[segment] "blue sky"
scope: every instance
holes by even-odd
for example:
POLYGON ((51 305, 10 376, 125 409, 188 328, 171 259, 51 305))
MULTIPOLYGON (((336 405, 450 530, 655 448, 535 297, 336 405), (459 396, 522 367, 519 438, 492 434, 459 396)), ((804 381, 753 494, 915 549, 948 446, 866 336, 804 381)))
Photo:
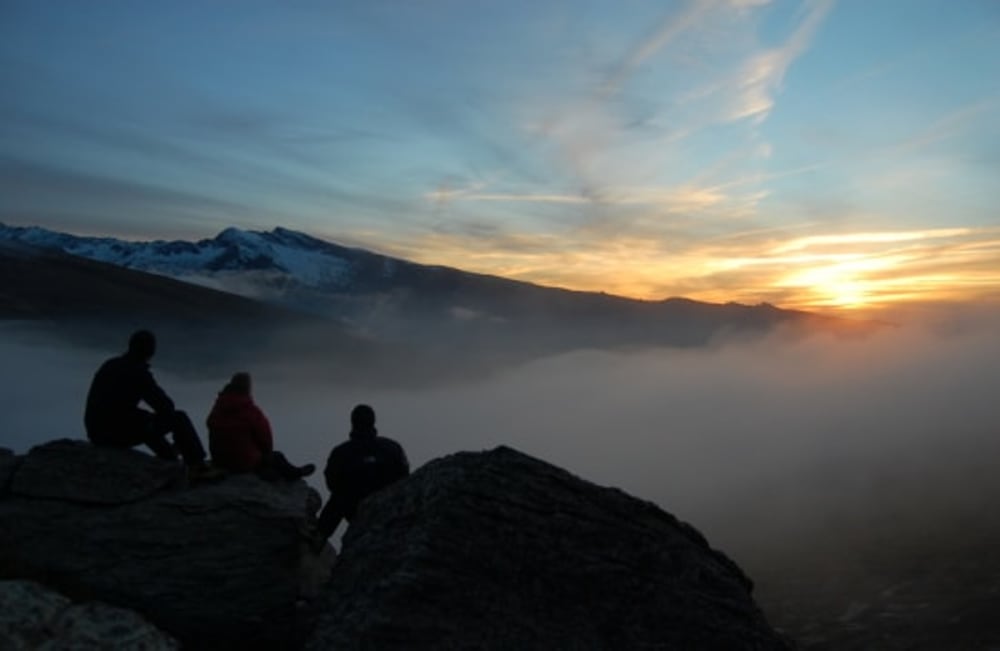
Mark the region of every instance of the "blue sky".
POLYGON ((992 0, 720 0, 585 2, 266 2, 262 1, 50 2, 3 0, 0 17, 0 220, 85 233, 141 238, 201 238, 231 225, 263 230, 279 225, 400 256, 557 285, 656 298, 674 295, 819 308, 878 306, 904 300, 980 300, 1000 295, 1000 4, 992 0))

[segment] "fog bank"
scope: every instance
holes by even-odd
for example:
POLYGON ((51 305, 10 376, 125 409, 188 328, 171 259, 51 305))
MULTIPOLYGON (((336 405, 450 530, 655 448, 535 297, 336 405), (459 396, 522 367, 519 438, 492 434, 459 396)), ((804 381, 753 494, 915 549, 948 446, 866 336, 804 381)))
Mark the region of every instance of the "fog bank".
MULTIPOLYGON (((403 443, 414 467, 442 454, 508 445, 558 465, 599 484, 614 485, 657 504, 702 528, 721 547, 762 540, 768 528, 802 527, 866 508, 927 508, 931 498, 941 507, 961 509, 964 500, 1000 496, 991 466, 998 457, 1000 350, 994 313, 957 328, 899 326, 862 340, 817 337, 788 341, 765 339, 704 349, 658 349, 629 354, 582 352, 540 360, 486 379, 454 386, 436 386, 433 368, 427 368, 428 388, 377 390, 325 385, 287 367, 276 372, 247 363, 244 369, 255 373, 255 397, 274 425, 276 443, 294 462, 323 464, 330 448, 347 436, 349 408, 361 401, 376 407, 380 432, 403 443)), ((6 336, 0 342, 0 354, 7 361, 0 375, 0 444, 20 452, 52 437, 82 438, 83 402, 92 373, 104 357, 118 352, 57 348, 6 336)), ((158 370, 154 359, 156 377, 205 434, 203 421, 226 377, 217 375, 194 380, 158 370)), ((160 357, 169 358, 169 342, 161 342, 160 357)), ((326 494, 317 475, 313 485, 326 494)))

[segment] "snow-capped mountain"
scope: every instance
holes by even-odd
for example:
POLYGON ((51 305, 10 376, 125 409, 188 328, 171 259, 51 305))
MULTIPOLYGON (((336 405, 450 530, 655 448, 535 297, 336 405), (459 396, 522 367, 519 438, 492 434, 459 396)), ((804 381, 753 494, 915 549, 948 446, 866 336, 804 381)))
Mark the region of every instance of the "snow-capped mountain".
MULTIPOLYGON (((223 278, 234 272, 262 272, 274 278, 281 277, 310 288, 327 290, 342 288, 350 284, 359 258, 382 257, 365 251, 343 247, 283 228, 276 228, 269 232, 247 231, 229 227, 214 238, 197 241, 161 241, 134 242, 110 238, 82 237, 35 227, 11 227, 0 224, 0 238, 59 250, 85 258, 204 284, 214 278, 223 278)), ((388 272, 394 267, 386 258, 388 272)))
POLYGON ((406 336, 404 319, 464 316, 482 314, 482 301, 493 302, 499 286, 506 295, 534 285, 437 266, 423 265, 329 242, 278 226, 270 231, 255 231, 227 228, 214 238, 197 241, 126 241, 113 238, 78 236, 37 227, 13 227, 0 224, 0 239, 55 250, 96 261, 168 277, 261 300, 302 311, 330 316, 369 334, 406 336))

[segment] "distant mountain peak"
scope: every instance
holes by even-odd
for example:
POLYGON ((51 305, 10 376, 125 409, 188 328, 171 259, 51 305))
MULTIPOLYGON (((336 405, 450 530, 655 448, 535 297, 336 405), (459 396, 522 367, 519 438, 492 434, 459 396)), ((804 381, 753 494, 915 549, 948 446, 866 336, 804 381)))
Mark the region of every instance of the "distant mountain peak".
POLYGON ((215 241, 238 243, 241 241, 246 240, 250 232, 234 227, 227 227, 218 234, 214 239, 215 241))

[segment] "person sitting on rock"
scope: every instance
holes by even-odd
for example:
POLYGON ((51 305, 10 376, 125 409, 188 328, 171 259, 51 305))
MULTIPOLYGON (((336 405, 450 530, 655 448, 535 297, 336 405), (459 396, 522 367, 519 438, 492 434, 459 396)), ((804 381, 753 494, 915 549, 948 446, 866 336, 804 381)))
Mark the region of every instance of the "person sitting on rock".
POLYGON ((96 445, 127 448, 145 444, 160 458, 175 461, 181 455, 189 470, 189 477, 195 481, 220 478, 222 472, 206 463, 206 453, 195 429, 186 413, 176 409, 173 401, 156 382, 148 365, 156 351, 156 340, 154 334, 146 329, 133 332, 129 340, 127 353, 106 360, 94 375, 87 396, 84 420, 89 440, 96 445), (152 408, 152 412, 138 406, 141 401, 152 408), (166 438, 167 433, 172 433, 173 443, 166 438))
POLYGON ((269 421, 263 412, 255 403, 251 395, 252 381, 250 374, 245 372, 237 372, 219 394, 207 419, 210 449, 214 463, 225 470, 237 473, 255 472, 265 480, 286 479, 298 479, 312 474, 315 470, 314 463, 296 467, 280 452, 273 450, 273 437, 269 421))
POLYGON ((409 464, 402 446, 394 440, 378 435, 375 425, 375 412, 371 406, 360 404, 353 408, 350 416, 352 427, 349 440, 333 448, 328 458, 324 473, 330 496, 319 517, 318 532, 323 543, 335 532, 342 518, 350 522, 355 515, 359 504, 365 497, 390 484, 409 475, 409 464))

